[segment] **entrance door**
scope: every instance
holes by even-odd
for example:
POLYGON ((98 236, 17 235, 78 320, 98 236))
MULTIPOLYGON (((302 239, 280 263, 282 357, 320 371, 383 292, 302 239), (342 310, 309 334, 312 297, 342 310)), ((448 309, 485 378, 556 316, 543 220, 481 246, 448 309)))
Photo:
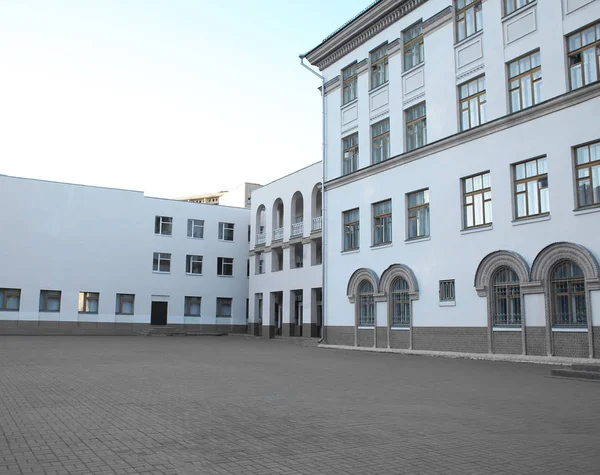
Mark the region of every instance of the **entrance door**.
POLYGON ((168 302, 159 302, 153 301, 151 305, 151 325, 167 325, 167 318, 168 302))
MULTIPOLYGON (((295 335, 298 336, 302 337, 303 325, 303 304, 302 300, 296 300, 295 303, 295 316, 296 330, 295 335)), ((301 298, 301 294, 299 297, 301 298)))

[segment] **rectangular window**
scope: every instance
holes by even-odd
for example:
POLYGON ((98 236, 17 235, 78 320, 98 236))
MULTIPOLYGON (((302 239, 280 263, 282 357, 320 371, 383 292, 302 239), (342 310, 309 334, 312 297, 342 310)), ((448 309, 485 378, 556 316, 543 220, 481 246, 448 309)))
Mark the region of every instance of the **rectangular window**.
POLYGON ((116 306, 115 313, 121 315, 134 315, 134 306, 135 294, 116 294, 116 306))
POLYGON ((588 84, 598 81, 600 77, 600 23, 597 23, 567 37, 569 71, 571 88, 573 90, 588 84))
POLYGON ((155 234, 160 235, 172 235, 172 225, 173 217, 157 216, 155 218, 155 234))
POLYGON ((463 179, 463 209, 464 229, 486 225, 492 223, 492 202, 490 172, 476 175, 463 179))
POLYGON ((204 220, 194 219, 188 219, 187 230, 187 236, 191 238, 203 239, 204 231, 204 220))
POLYGON ((504 0, 504 14, 505 16, 510 14, 519 9, 533 2, 535 0, 504 0))
POLYGON ((455 302, 455 280, 440 280, 439 283, 439 302, 455 302))
POLYGON ((185 307, 184 316, 191 317, 201 317, 201 297, 193 296, 185 296, 185 307))
POLYGON ((430 235, 430 220, 429 197, 429 189, 419 191, 407 194, 407 199, 408 211, 407 215, 408 239, 413 239, 426 237, 430 235))
POLYGON ((600 141, 591 144, 582 146, 575 148, 575 161, 577 186, 578 208, 582 208, 590 206, 600 205, 600 141))
POLYGON ((255 254, 255 273, 258 274, 264 274, 265 272, 265 267, 264 256, 262 252, 258 252, 256 253, 255 254))
POLYGON ((375 164, 390 158, 390 123, 388 118, 371 126, 372 132, 372 163, 375 164))
POLYGON ((61 291, 49 290, 40 290, 39 312, 60 312, 61 296, 61 291))
POLYGON ((20 307, 20 301, 21 289, 12 289, 0 288, 0 311, 19 311, 20 307))
POLYGON ((168 273, 170 272, 171 258, 171 253, 159 253, 155 252, 153 255, 153 272, 161 272, 168 273))
POLYGON ((99 293, 95 292, 80 292, 79 297, 78 312, 81 313, 94 314, 98 314, 99 297, 99 293))
POLYGON ((540 52, 538 51, 513 61, 508 64, 509 74, 509 91, 511 112, 516 112, 542 102, 542 80, 540 52))
POLYGON ((385 44, 370 53, 371 63, 371 89, 375 88, 387 82, 388 80, 388 67, 387 44, 385 44))
POLYGON ((359 227, 359 208, 350 210, 343 212, 344 227, 343 250, 345 251, 359 249, 360 242, 359 227))
POLYGON ((460 108, 461 118, 461 130, 466 130, 480 125, 486 122, 486 113, 487 109, 485 77, 483 76, 459 86, 460 108))
POLYGON ((230 241, 234 241, 234 223, 219 222, 218 235, 219 240, 230 241))
POLYGON ((472 35, 482 30, 483 25, 482 12, 482 0, 456 0, 456 25, 457 43, 472 35))
POLYGON ((217 265, 218 269, 218 276, 233 276, 233 258, 218 257, 218 261, 217 265))
POLYGON ((386 200, 372 205, 373 209, 373 245, 387 244, 392 242, 392 204, 391 200, 386 200))
POLYGON ((410 151, 426 145, 427 141, 426 128, 426 107, 425 102, 422 103, 410 108, 405 111, 406 121, 407 151, 410 151))
POLYGON ((343 157, 343 167, 342 174, 345 175, 355 171, 358 169, 359 146, 358 145, 358 133, 356 133, 342 139, 343 157))
POLYGON ((343 105, 346 104, 357 98, 357 79, 356 62, 346 68, 342 71, 343 83, 343 105))
POLYGON ((549 212, 549 197, 547 167, 547 161, 546 157, 542 157, 514 165, 513 164, 514 180, 515 206, 517 218, 529 217, 547 213, 549 212))
POLYGON ((408 28, 402 33, 404 46, 404 70, 406 71, 420 64, 424 61, 424 43, 422 29, 422 21, 419 21, 418 23, 408 28))
POLYGON ((186 273, 191 274, 202 275, 202 266, 203 256, 199 255, 186 255, 186 273))
POLYGON ((217 298, 217 317, 225 317, 230 318, 232 315, 232 298, 217 298))

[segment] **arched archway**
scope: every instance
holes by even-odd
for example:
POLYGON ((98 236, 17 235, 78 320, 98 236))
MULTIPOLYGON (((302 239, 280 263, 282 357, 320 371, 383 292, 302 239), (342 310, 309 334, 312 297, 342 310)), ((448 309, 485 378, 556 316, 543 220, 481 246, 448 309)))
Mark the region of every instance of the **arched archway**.
POLYGON ((314 185, 311 195, 311 231, 321 231, 323 226, 322 217, 322 185, 320 182, 314 185))
POLYGON ((255 236, 256 241, 256 245, 262 245, 266 243, 266 208, 262 203, 257 209, 256 215, 255 228, 256 235, 255 236))
POLYGON ((291 226, 291 231, 290 236, 302 236, 303 232, 304 210, 304 202, 302 193, 300 191, 296 191, 292 197, 291 204, 290 212, 291 226))
POLYGON ((409 267, 402 264, 394 264, 387 268, 383 273, 380 282, 380 289, 385 295, 387 303, 388 320, 387 321, 387 346, 397 348, 412 349, 413 301, 419 299, 419 290, 417 280, 413 272, 409 267))
POLYGON ((362 268, 355 271, 349 279, 347 289, 347 295, 350 303, 354 304, 354 342, 355 346, 366 346, 365 342, 372 340, 368 333, 372 333, 373 348, 376 346, 376 331, 377 327, 376 310, 376 301, 379 296, 379 279, 377 275, 372 269, 362 268))
POLYGON ((284 206, 283 202, 281 198, 277 198, 273 204, 272 219, 272 241, 278 241, 283 239, 284 217, 284 206))

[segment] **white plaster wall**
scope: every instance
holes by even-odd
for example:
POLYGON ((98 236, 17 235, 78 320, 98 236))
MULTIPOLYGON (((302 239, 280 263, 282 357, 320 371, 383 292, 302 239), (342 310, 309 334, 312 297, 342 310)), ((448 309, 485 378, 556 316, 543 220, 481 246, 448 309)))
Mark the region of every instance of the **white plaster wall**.
POLYGON ((202 318, 187 318, 186 323, 215 323, 216 297, 233 297, 233 318, 218 323, 245 324, 245 301, 248 289, 248 280, 246 275, 248 210, 144 197, 143 193, 0 176, 0 200, 3 210, 4 231, 0 248, 0 288, 21 288, 20 313, 0 312, 0 319, 85 321, 149 323, 152 295, 162 295, 161 300, 169 300, 168 323, 184 323, 184 296, 202 296, 202 318), (60 314, 38 312, 40 289, 62 290, 60 314), (99 315, 78 314, 78 295, 79 291, 100 292, 99 315), (135 316, 115 315, 116 293, 135 293, 135 316), (152 271, 153 252, 172 253, 171 274, 157 274, 152 271), (185 272, 185 254, 203 254, 203 276, 188 276, 185 272), (156 215, 173 217, 173 233, 171 237, 154 235, 154 220, 156 215), (216 277, 217 256, 234 258, 234 278, 216 277), (204 240, 187 238, 187 218, 203 219, 205 223, 204 240), (235 243, 218 241, 218 221, 234 222, 235 226, 235 243))

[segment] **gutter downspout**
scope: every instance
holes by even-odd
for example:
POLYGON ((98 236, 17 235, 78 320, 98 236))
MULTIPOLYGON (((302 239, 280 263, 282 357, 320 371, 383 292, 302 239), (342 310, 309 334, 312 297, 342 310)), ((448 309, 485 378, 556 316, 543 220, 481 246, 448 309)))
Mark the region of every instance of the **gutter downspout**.
POLYGON ((326 294, 325 290, 326 282, 326 233, 325 219, 326 215, 326 207, 325 180, 326 170, 325 166, 326 160, 326 128, 325 77, 315 71, 310 67, 304 63, 305 55, 300 53, 299 57, 301 66, 305 68, 312 73, 321 79, 322 83, 321 91, 322 97, 322 185, 322 246, 322 331, 322 336, 319 343, 326 341, 326 294))

